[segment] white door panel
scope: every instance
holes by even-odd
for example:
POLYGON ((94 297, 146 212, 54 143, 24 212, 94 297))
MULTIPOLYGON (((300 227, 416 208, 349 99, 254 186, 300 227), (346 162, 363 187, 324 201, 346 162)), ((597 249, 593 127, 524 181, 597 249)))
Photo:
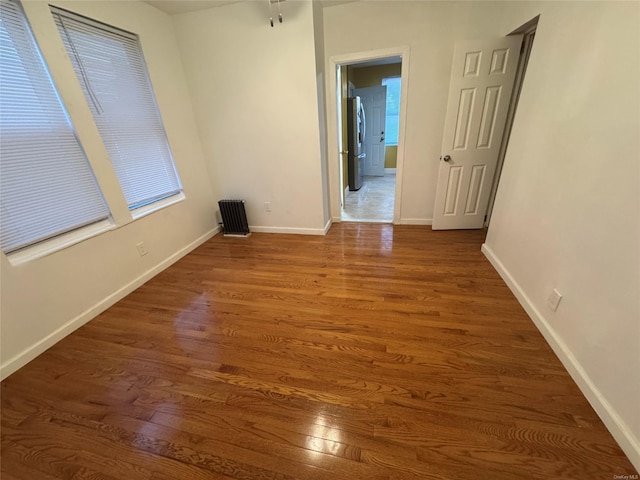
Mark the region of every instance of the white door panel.
POLYGON ((364 163, 364 175, 373 176, 384 176, 385 148, 384 135, 386 116, 386 86, 377 86, 375 87, 361 88, 354 90, 354 95, 360 96, 365 110, 366 124, 366 132, 364 144, 364 152, 366 155, 364 163))
POLYGON ((499 151, 519 57, 522 37, 518 35, 491 40, 467 42, 456 45, 454 55, 438 178, 433 223, 433 229, 457 229, 482 228, 499 151))

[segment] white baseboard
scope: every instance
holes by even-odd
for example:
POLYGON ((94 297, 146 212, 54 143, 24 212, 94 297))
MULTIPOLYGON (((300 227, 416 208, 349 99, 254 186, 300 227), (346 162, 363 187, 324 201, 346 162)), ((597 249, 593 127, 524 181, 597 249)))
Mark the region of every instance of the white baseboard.
POLYGON ((187 254, 208 240, 222 229, 218 226, 203 235, 178 251, 160 263, 148 270, 138 277, 80 314, 47 336, 10 359, 0 366, 0 379, 3 380, 71 333, 87 323, 101 313, 187 254))
POLYGON ((324 235, 326 235, 331 227, 333 222, 331 218, 330 217, 326 224, 324 230, 324 235))
POLYGON ((432 223, 433 219, 429 218, 401 218, 394 224, 403 225, 432 225, 432 223))
POLYGON ((396 173, 396 168, 385 168, 384 171, 385 175, 395 175, 396 173))
POLYGON ((552 327, 494 253, 488 245, 482 244, 482 251, 513 293, 560 360, 596 412, 636 469, 640 470, 640 442, 631 431, 577 360, 561 337, 552 327))
POLYGON ((262 233, 271 233, 290 234, 313 235, 326 235, 326 226, 323 228, 307 228, 285 227, 257 226, 250 226, 249 228, 251 232, 262 233))

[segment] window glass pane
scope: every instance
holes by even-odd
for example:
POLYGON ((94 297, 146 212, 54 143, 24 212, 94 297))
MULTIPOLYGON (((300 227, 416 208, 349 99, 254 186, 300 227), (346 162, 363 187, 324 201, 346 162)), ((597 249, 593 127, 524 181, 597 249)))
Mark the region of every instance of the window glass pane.
POLYGON ((0 0, 0 235, 1 250, 8 253, 63 233, 108 218, 109 212, 87 160, 53 84, 19 3, 11 0, 0 0))
POLYGON ((172 156, 149 79, 141 49, 136 35, 73 14, 60 9, 52 8, 56 23, 104 143, 130 209, 134 209, 181 192, 181 186, 173 161, 172 156))
POLYGON ((387 87, 386 107, 385 144, 388 145, 397 145, 398 141, 398 129, 400 102, 400 95, 401 77, 391 77, 382 79, 382 85, 387 87))

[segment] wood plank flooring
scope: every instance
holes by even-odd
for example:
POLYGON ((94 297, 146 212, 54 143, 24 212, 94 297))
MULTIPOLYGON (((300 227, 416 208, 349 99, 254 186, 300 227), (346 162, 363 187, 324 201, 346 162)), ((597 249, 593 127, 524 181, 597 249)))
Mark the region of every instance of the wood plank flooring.
POLYGON ((215 237, 1 383, 2 479, 174 480, 179 479, 365 480, 459 479, 608 479, 637 473, 481 251, 483 231, 434 232, 427 227, 345 223, 334 225, 326 237, 254 233, 249 239, 215 237))

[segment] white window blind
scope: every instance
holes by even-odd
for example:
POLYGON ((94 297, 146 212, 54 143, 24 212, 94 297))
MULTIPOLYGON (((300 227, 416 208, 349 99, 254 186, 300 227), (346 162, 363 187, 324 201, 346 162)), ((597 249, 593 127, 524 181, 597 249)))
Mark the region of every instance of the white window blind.
POLYGON ((59 31, 85 95, 130 209, 134 209, 181 192, 181 187, 151 85, 137 35, 52 7, 52 12, 59 31))
POLYGON ((3 252, 8 253, 75 229, 106 219, 109 215, 108 208, 47 70, 20 4, 12 0, 0 0, 0 242, 3 252))

